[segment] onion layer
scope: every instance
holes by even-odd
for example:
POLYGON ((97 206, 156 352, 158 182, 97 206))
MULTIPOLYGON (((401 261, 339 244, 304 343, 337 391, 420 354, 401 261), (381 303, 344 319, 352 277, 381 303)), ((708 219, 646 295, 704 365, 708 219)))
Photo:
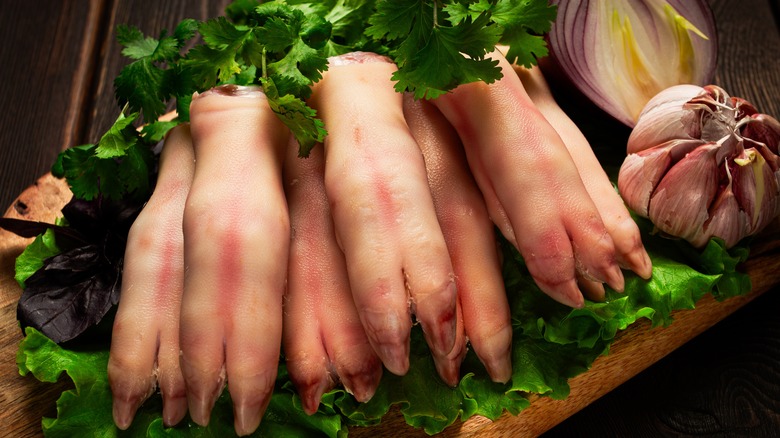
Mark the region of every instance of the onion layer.
POLYGON ((552 58, 574 85, 594 103, 616 119, 630 127, 634 126, 643 107, 656 94, 673 85, 686 84, 704 85, 712 82, 717 60, 717 37, 713 14, 706 0, 552 0, 558 7, 557 18, 549 34, 550 51, 552 58))

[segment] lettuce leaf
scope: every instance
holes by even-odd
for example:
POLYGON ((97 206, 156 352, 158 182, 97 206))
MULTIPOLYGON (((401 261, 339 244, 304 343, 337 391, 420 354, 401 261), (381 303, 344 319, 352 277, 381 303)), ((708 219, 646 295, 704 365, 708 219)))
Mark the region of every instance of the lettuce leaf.
MULTIPOLYGON (((57 382, 62 374, 66 373, 74 383, 74 388, 63 393, 57 402, 57 418, 43 418, 42 425, 44 436, 51 437, 96 436, 107 437, 119 436, 138 437, 225 437, 234 435, 230 396, 226 391, 218 400, 208 427, 201 427, 187 419, 175 428, 164 428, 161 417, 162 401, 158 394, 152 397, 139 410, 130 428, 126 431, 120 431, 114 426, 112 414, 112 399, 107 374, 109 350, 83 351, 72 351, 61 347, 33 328, 29 327, 25 331, 26 335, 20 344, 16 359, 20 374, 24 376, 31 373, 41 382, 57 382)), ((284 366, 280 365, 278 385, 273 395, 265 417, 255 436, 320 436, 332 438, 345 436, 346 430, 342 418, 333 411, 324 408, 312 416, 306 415, 289 385, 285 385, 289 380, 284 366)))
MULTIPOLYGON (((747 245, 728 250, 716 239, 701 251, 696 251, 682 243, 647 234, 642 237, 654 264, 653 277, 646 281, 626 272, 625 294, 607 290, 607 301, 599 303, 587 301, 584 309, 572 309, 555 302, 540 291, 526 271, 522 258, 508 243, 502 241, 504 256, 504 276, 513 316, 513 377, 507 385, 492 382, 473 351, 469 351, 461 368, 463 378, 455 389, 440 381, 419 326, 413 330, 409 373, 402 377, 385 372, 374 397, 368 403, 359 403, 341 388, 324 394, 318 413, 306 416, 282 362, 271 403, 259 429, 253 436, 346 436, 349 426, 371 426, 378 423, 396 404, 408 424, 432 434, 440 432, 453 423, 478 414, 496 420, 505 410, 515 415, 530 405, 529 397, 532 393, 564 400, 569 394, 568 380, 588 370, 597 357, 607 353, 616 333, 644 317, 655 327, 672 323, 672 311, 692 308, 703 295, 710 292, 720 299, 750 292, 750 278, 736 269, 747 256, 747 245)), ((234 436, 231 403, 227 390, 218 401, 208 428, 202 428, 187 420, 175 428, 164 428, 161 417, 162 403, 159 394, 155 394, 140 408, 131 428, 123 433, 114 427, 111 411, 111 394, 106 375, 108 351, 70 351, 59 346, 32 328, 28 328, 16 360, 22 375, 30 373, 43 382, 55 382, 64 371, 74 381, 75 389, 64 392, 57 402, 58 417, 43 419, 43 432, 48 437, 84 435, 151 437, 176 436, 234 436)))
POLYGON ((25 287, 25 281, 44 265, 44 260, 61 252, 56 243, 55 232, 51 229, 47 229, 44 233, 37 236, 35 238, 16 259, 15 264, 15 279, 23 290, 25 287))

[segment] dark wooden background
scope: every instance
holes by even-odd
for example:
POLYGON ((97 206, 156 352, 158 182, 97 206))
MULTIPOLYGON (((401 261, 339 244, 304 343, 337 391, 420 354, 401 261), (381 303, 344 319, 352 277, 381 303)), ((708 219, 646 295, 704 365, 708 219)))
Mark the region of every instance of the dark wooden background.
MULTIPOLYGON (((113 79, 124 64, 113 30, 117 24, 133 24, 148 33, 171 28, 184 17, 203 19, 220 14, 228 0, 209 1, 39 0, 4 0, 0 12, 0 99, 6 107, 0 114, 0 210, 10 206, 19 193, 48 171, 57 153, 65 147, 96 141, 119 113, 113 98, 113 79)), ((770 291, 636 377, 549 432, 548 436, 780 436, 780 290, 770 291)), ((744 97, 766 113, 780 118, 780 38, 777 0, 710 0, 718 23, 721 56, 715 82, 734 95, 744 97)), ((619 145, 625 140, 620 134, 612 138, 603 132, 598 137, 619 145)))

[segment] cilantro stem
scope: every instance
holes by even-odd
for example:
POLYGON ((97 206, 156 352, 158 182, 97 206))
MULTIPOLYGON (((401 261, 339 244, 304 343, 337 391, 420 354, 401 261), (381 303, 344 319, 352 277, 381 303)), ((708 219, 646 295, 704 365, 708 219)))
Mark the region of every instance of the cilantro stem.
POLYGON ((267 79, 267 51, 265 47, 264 46, 262 50, 261 63, 261 71, 262 77, 263 79, 267 79))
POLYGON ((436 28, 438 27, 438 10, 439 4, 438 0, 434 0, 433 3, 433 27, 436 28))

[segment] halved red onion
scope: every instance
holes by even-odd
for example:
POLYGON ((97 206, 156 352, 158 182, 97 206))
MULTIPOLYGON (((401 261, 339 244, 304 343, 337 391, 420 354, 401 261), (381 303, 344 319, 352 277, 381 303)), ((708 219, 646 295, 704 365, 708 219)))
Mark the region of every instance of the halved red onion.
POLYGON ((574 85, 594 103, 616 119, 630 127, 634 126, 643 107, 656 94, 671 86, 685 83, 689 84, 704 85, 712 82, 717 61, 717 36, 713 14, 706 0, 552 0, 558 7, 558 16, 549 34, 550 56, 574 85))

